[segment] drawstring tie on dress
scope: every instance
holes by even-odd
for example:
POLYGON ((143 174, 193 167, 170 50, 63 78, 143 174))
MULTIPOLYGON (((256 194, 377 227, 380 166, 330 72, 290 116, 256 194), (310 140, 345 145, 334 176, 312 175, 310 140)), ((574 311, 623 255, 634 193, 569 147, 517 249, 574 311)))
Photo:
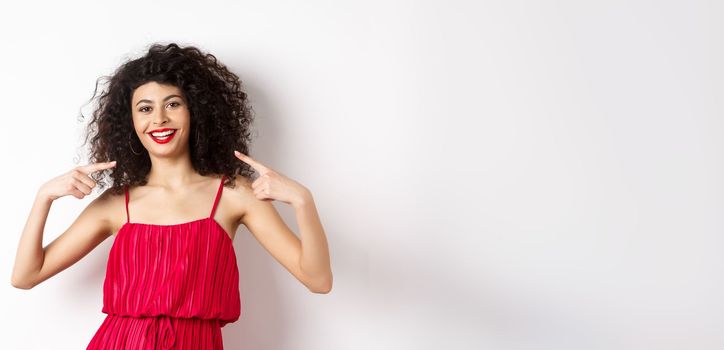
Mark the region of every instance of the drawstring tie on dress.
POLYGON ((157 317, 152 317, 146 328, 146 337, 147 341, 150 339, 153 346, 152 349, 171 349, 175 342, 175 332, 170 319, 169 315, 162 315, 157 317), (156 346, 159 341, 162 347, 156 346), (161 325, 158 325, 159 321, 161 325))

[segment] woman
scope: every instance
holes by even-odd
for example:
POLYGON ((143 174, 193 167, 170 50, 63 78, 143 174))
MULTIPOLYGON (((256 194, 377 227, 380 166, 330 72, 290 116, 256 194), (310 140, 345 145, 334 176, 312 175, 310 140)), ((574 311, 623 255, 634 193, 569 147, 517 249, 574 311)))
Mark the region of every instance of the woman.
POLYGON ((222 349, 221 327, 240 318, 241 307, 238 286, 238 271, 232 242, 239 224, 243 223, 268 252, 313 293, 328 293, 333 285, 327 241, 310 192, 304 186, 247 156, 252 114, 238 77, 212 56, 192 46, 180 47, 174 43, 167 45, 153 44, 143 57, 123 63, 109 79, 108 89, 100 97, 89 126, 91 164, 80 166, 43 184, 39 189, 19 242, 11 283, 17 288, 30 289, 72 265, 110 236, 114 236, 106 271, 102 312, 108 314, 88 345, 87 349, 222 349), (66 231, 45 247, 41 247, 44 226, 52 201, 68 194, 82 200, 99 183, 103 189, 105 177, 113 183, 88 205, 66 231), (294 206, 302 241, 286 226, 270 201, 277 200, 294 206), (255 170, 260 175, 256 180, 250 179, 255 170))

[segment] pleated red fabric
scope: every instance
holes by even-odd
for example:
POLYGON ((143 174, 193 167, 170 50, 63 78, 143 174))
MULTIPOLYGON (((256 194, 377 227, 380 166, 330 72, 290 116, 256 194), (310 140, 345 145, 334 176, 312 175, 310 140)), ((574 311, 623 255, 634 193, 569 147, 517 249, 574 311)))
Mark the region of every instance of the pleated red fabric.
POLYGON ((213 217, 223 189, 223 175, 209 217, 173 225, 131 223, 128 208, 129 195, 126 188, 126 201, 127 221, 118 231, 110 251, 105 279, 102 312, 107 315, 86 349, 223 349, 221 327, 238 320, 241 314, 241 303, 238 285, 239 277, 235 252, 231 238, 224 229, 213 217))

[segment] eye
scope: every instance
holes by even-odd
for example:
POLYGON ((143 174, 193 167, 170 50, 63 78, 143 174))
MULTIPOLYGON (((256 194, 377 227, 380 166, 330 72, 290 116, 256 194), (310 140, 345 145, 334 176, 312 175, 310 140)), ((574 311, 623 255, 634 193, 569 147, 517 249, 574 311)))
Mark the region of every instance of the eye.
POLYGON ((145 106, 139 109, 140 112, 146 112, 146 110, 144 109, 149 108, 151 107, 145 106))
POLYGON ((179 103, 174 101, 174 102, 169 103, 169 106, 173 105, 177 106, 181 104, 179 103))

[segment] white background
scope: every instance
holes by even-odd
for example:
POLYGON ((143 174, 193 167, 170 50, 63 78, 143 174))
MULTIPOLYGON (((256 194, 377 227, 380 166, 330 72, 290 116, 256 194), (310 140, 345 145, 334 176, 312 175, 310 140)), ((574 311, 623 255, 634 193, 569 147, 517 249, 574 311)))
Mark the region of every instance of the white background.
MULTIPOLYGON (((15 289, 9 284, 17 243, 39 185, 77 165, 85 122, 76 117, 92 94, 96 78, 111 73, 123 60, 139 56, 147 44, 157 41, 194 45, 211 52, 242 78, 257 115, 253 157, 304 184, 312 191, 331 247, 335 286, 329 295, 311 293, 269 255, 242 225, 234 242, 241 274, 242 319, 222 329, 226 349, 724 349, 723 211, 724 5, 718 1, 500 1, 366 1, 148 2, 29 2, 0 5, 0 149, 2 160, 0 307, 2 349, 84 349, 102 321, 102 286, 111 237, 75 265, 30 290, 15 289)), ((44 245, 60 235, 97 193, 80 200, 65 196, 53 204, 45 230, 44 245)), ((275 203, 293 230, 298 232, 291 207, 275 203)))

